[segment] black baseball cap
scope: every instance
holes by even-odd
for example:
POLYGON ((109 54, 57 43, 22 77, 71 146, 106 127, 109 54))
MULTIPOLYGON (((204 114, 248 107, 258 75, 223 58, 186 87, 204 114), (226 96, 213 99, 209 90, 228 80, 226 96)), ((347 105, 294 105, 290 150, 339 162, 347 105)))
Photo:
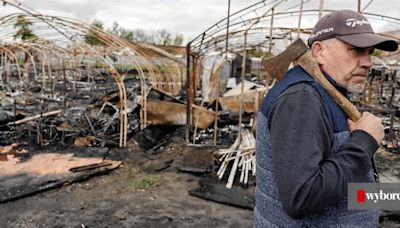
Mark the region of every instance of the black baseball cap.
POLYGON ((308 44, 311 48, 312 42, 325 40, 331 38, 336 38, 355 47, 363 48, 372 47, 386 51, 396 51, 398 47, 397 41, 375 33, 367 19, 359 13, 349 10, 339 10, 326 15, 319 20, 315 26, 308 40, 308 44))

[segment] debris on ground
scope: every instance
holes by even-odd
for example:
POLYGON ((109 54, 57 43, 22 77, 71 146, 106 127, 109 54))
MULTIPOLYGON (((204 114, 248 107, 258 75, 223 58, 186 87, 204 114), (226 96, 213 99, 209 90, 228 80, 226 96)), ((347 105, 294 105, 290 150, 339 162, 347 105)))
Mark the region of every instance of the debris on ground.
POLYGON ((0 172, 0 202, 4 202, 12 200, 38 192, 41 192, 48 189, 73 183, 73 182, 85 180, 92 176, 107 173, 117 168, 121 165, 121 161, 105 160, 101 158, 86 158, 76 157, 72 154, 47 153, 35 154, 30 158, 22 160, 18 157, 10 158, 6 161, 1 161, 0 172))

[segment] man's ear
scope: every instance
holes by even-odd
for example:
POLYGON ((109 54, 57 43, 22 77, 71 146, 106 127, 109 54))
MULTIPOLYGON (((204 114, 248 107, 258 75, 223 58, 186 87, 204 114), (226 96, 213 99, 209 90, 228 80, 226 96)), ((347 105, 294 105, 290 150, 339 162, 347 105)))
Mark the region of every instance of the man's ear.
POLYGON ((312 44, 311 48, 311 52, 312 56, 316 61, 318 64, 323 65, 325 60, 325 56, 326 48, 321 42, 317 41, 316 41, 312 44))

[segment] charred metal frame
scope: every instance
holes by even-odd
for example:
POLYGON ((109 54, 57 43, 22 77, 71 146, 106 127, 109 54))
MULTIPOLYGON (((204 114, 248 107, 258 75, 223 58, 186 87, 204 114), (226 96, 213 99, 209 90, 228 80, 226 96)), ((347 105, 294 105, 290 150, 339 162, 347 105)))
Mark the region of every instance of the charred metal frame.
MULTIPOLYGON (((118 70, 115 64, 109 57, 117 56, 119 62, 123 63, 136 71, 140 80, 140 114, 141 130, 148 125, 146 109, 147 96, 151 88, 155 88, 176 96, 180 92, 185 81, 182 76, 184 65, 183 61, 169 53, 157 47, 147 44, 129 42, 86 23, 66 18, 44 15, 15 0, 2 0, 3 7, 12 7, 17 9, 22 13, 15 13, 0 18, 0 48, 1 64, 5 73, 4 87, 8 87, 12 65, 17 67, 16 76, 20 84, 14 85, 16 90, 21 90, 30 85, 30 75, 33 76, 32 80, 42 80, 41 97, 48 99, 57 99, 63 97, 62 115, 66 115, 69 109, 73 108, 73 104, 67 101, 65 83, 74 82, 74 98, 77 94, 78 79, 82 77, 81 72, 82 63, 93 62, 85 66, 94 67, 99 67, 105 70, 105 73, 113 78, 118 92, 119 102, 118 106, 119 132, 119 146, 124 148, 127 144, 127 127, 128 123, 127 114, 127 94, 125 83, 126 74, 118 70), (22 17, 31 23, 31 29, 38 39, 29 41, 17 41, 12 38, 16 30, 14 26, 18 17, 22 17), (103 46, 91 46, 83 41, 88 34, 100 41, 103 46), (54 87, 58 81, 64 81, 64 94, 55 94, 54 87), (158 57, 163 64, 168 65, 168 73, 164 70, 162 64, 154 62, 154 57, 158 57), (25 60, 18 58, 18 55, 25 56, 25 60), (74 75, 72 79, 68 79, 70 75, 74 75)), ((89 81, 84 85, 96 86, 89 81)))

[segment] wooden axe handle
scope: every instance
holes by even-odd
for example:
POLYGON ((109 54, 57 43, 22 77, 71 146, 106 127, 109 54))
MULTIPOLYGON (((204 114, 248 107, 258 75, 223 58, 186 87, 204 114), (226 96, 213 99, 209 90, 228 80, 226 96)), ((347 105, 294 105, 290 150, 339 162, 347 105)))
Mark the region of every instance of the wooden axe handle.
POLYGON ((321 71, 317 63, 313 59, 309 50, 296 60, 296 62, 309 74, 326 90, 339 106, 342 108, 352 121, 356 121, 361 118, 361 114, 352 103, 335 88, 326 78, 321 71))

